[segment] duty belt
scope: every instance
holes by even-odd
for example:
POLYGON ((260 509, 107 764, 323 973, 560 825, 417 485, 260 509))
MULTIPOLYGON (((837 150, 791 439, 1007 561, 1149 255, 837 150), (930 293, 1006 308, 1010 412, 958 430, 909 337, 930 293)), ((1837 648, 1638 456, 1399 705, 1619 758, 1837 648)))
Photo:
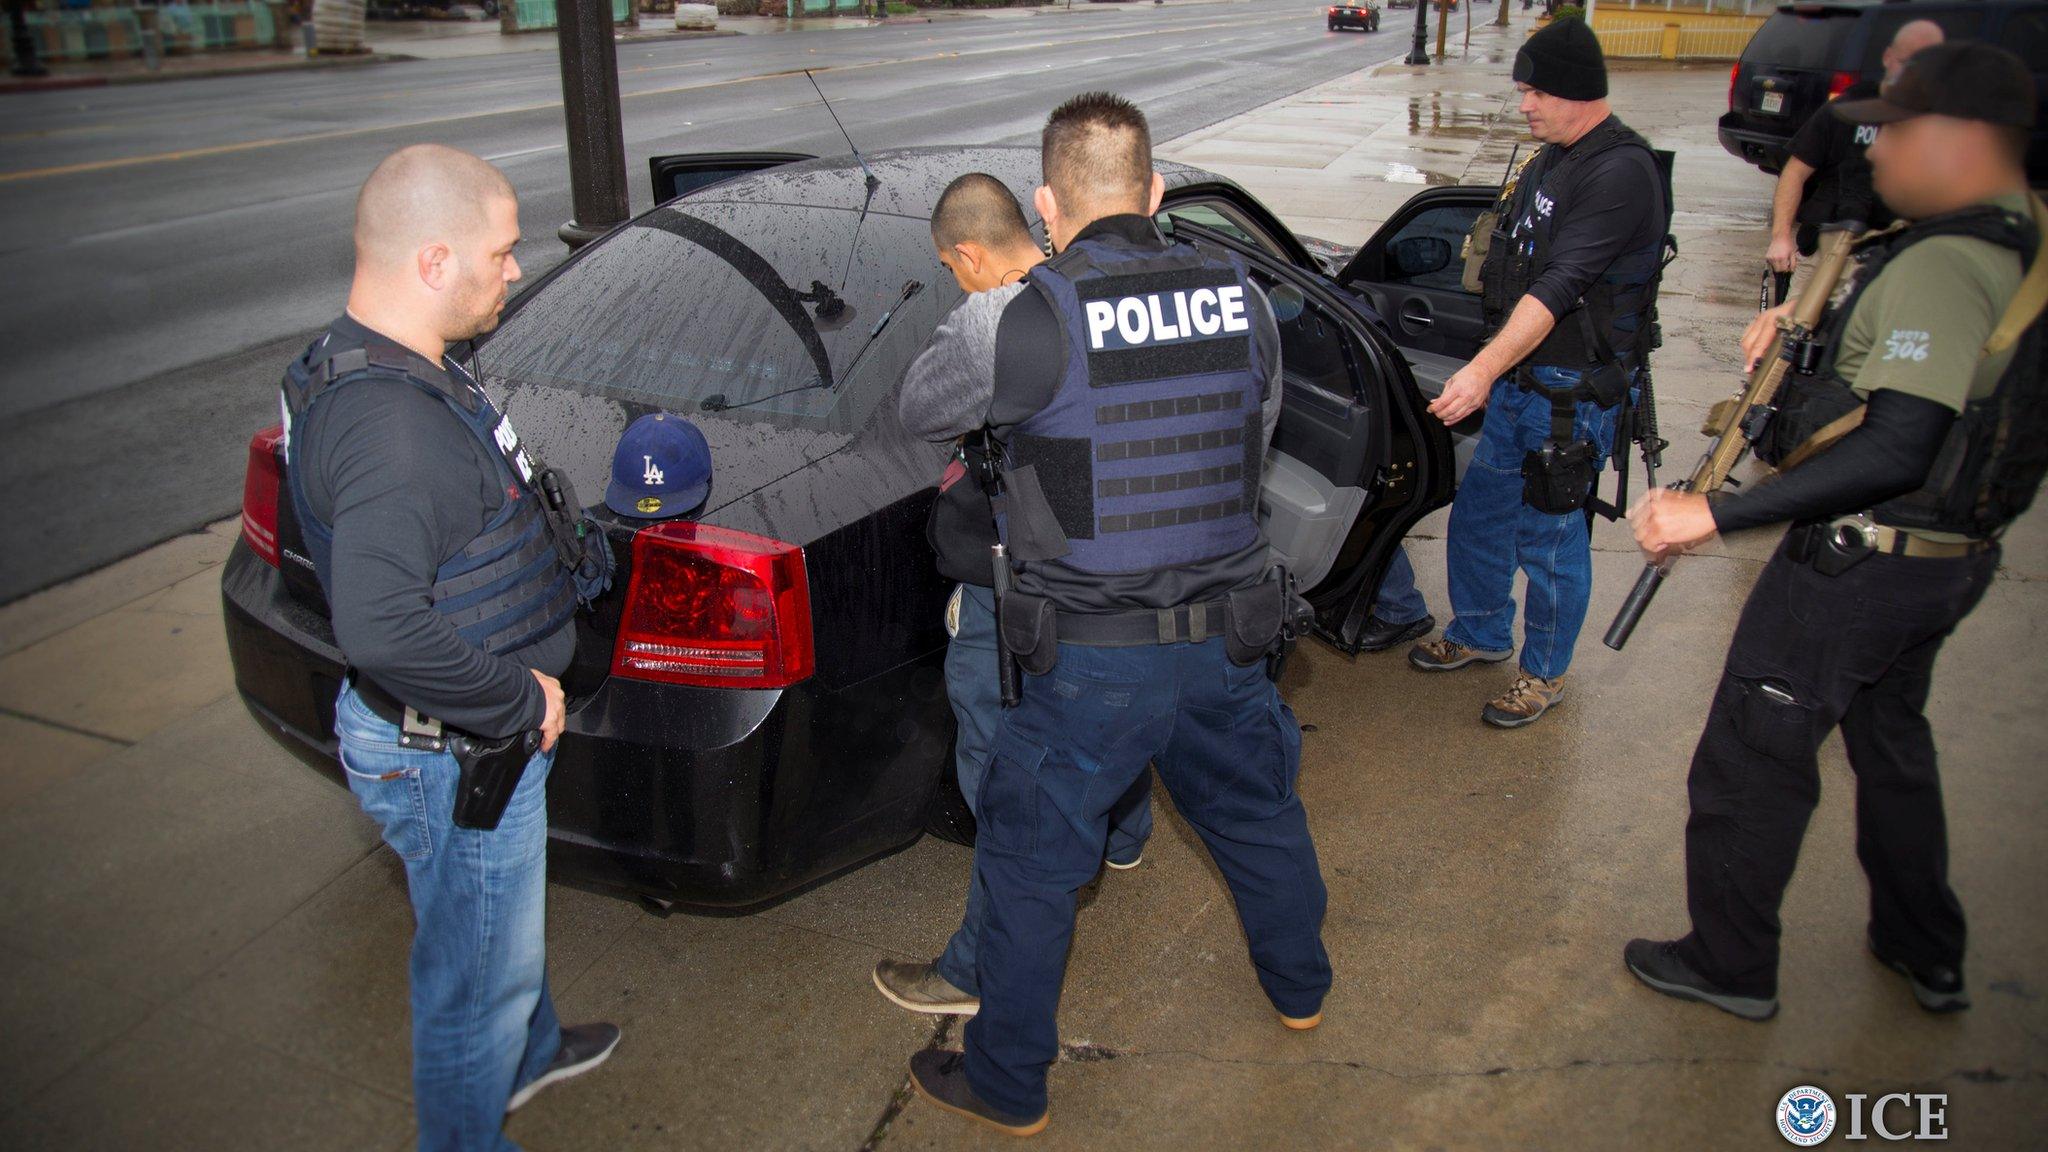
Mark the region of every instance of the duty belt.
POLYGON ((400 728, 400 746, 431 751, 443 751, 448 737, 468 734, 442 724, 439 720, 422 715, 369 678, 352 672, 348 681, 358 697, 373 714, 400 728))
POLYGON ((1973 555, 1989 550, 1996 542, 1988 539, 1974 539, 1962 541, 1941 541, 1928 539, 1900 529, 1885 525, 1873 525, 1865 531, 1877 553, 1915 558, 1955 558, 1973 555))
POLYGON ((1132 647, 1150 645, 1168 645, 1181 642, 1200 643, 1223 634, 1227 624, 1228 600, 1219 599, 1156 610, 1145 609, 1104 614, 1059 612, 1056 617, 1059 641, 1095 647, 1132 647))

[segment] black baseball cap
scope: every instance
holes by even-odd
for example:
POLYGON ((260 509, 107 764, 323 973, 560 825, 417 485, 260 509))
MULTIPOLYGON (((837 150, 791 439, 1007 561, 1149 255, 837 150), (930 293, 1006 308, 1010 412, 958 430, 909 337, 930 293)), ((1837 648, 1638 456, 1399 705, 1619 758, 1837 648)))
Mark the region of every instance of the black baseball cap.
POLYGON ((2035 87, 2031 71, 2017 56, 1997 46, 1971 41, 1953 41, 1927 47, 1912 55, 1897 78, 1884 86, 1876 98, 1834 102, 1834 115, 1852 123, 1887 124, 1929 114, 1981 121, 2000 126, 2031 128, 2035 123, 2035 87))

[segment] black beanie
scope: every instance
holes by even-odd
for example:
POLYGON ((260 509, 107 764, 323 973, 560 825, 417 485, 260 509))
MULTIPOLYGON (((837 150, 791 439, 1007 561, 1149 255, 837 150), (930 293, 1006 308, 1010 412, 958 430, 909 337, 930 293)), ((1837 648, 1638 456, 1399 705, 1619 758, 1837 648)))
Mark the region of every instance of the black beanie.
POLYGON ((1580 17, 1557 18, 1526 39, 1515 58, 1513 79, 1554 97, 1578 101, 1590 101, 1606 97, 1608 88, 1604 58, 1596 36, 1580 17))

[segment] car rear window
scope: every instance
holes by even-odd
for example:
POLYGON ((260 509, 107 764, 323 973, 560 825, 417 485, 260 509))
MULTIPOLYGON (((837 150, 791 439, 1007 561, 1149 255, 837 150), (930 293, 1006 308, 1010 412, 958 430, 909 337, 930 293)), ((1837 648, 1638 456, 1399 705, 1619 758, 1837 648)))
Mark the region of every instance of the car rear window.
POLYGON ((1742 54, 1743 63, 1782 68, 1832 70, 1838 67, 1842 46, 1857 23, 1857 12, 1826 12, 1815 14, 1801 14, 1781 11, 1772 15, 1755 33, 1742 54))
POLYGON ((880 395, 888 395, 957 289, 931 252, 928 221, 794 205, 686 202, 663 208, 609 237, 524 303, 479 351, 480 367, 493 378, 576 390, 685 413, 699 409, 778 414, 819 426, 855 427, 880 395))

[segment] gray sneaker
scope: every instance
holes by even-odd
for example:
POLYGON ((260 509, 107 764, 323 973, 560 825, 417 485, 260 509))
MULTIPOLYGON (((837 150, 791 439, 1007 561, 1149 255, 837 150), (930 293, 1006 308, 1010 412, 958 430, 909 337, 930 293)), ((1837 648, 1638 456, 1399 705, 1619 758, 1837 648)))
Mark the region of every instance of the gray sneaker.
POLYGON ((1416 669, 1427 672, 1443 672, 1462 668, 1475 663, 1500 663, 1514 654, 1511 650, 1498 652, 1477 650, 1440 637, 1417 644, 1408 651, 1408 662, 1416 669))
POLYGON ((559 1051, 546 1069, 532 1081, 519 1089, 508 1100, 506 1111, 508 1115, 519 1109, 537 1093, 551 1085, 587 1072, 604 1063, 615 1049, 621 1037, 621 1029, 612 1023, 595 1023, 562 1027, 559 1051))
POLYGON ((878 962, 873 973, 874 984, 883 995, 898 1006, 914 1012, 938 1015, 974 1016, 979 1010, 979 998, 961 990, 937 972, 935 964, 928 962, 907 962, 885 959, 878 962))

